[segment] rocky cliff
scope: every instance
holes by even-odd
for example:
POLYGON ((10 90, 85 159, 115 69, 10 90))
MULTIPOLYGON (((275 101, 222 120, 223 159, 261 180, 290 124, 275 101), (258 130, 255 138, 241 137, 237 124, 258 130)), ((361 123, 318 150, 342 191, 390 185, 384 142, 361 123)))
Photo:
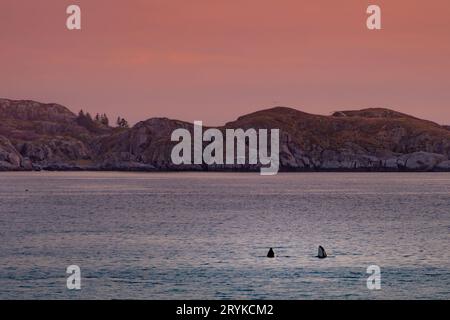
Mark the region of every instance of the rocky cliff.
MULTIPOLYGON (((284 107, 277 107, 243 116, 219 129, 233 128, 280 129, 280 156, 281 170, 304 171, 308 170, 365 171, 450 171, 450 130, 444 126, 387 109, 368 109, 353 111, 339 111, 330 116, 315 115, 284 107)), ((0 99, 0 170, 136 170, 140 171, 159 170, 257 170, 250 165, 209 167, 202 165, 176 166, 171 163, 170 155, 174 143, 170 141, 171 132, 178 128, 185 128, 192 131, 192 124, 185 122, 163 118, 155 118, 140 122, 131 128, 112 128, 93 121, 89 118, 77 116, 65 107, 57 104, 45 104, 32 101, 16 101, 0 99)))

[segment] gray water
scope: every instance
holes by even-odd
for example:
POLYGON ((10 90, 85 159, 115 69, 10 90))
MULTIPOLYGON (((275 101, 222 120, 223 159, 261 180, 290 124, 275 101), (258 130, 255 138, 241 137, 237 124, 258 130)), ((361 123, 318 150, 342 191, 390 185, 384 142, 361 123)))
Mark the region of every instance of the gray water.
POLYGON ((39 173, 0 173, 0 299, 373 299, 450 299, 450 173, 293 173, 267 177, 252 173, 39 173), (75 291, 66 289, 66 267, 75 264, 81 267, 81 290, 75 291), (366 267, 377 264, 381 269, 381 290, 368 290, 366 267), (316 258, 318 244, 328 250, 329 258, 322 260, 316 258), (269 247, 273 247, 277 256, 274 260, 265 257, 269 247))

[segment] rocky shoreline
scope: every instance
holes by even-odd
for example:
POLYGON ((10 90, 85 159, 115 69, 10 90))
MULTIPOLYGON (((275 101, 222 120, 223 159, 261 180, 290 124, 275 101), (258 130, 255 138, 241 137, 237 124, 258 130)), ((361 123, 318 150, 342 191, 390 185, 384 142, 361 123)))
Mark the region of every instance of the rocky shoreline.
MULTIPOLYGON (((291 108, 277 107, 242 116, 218 129, 237 128, 280 128, 280 172, 338 171, 347 172, 407 172, 411 171, 442 172, 450 171, 450 130, 448 126, 443 126, 391 110, 378 108, 337 112, 330 116, 308 114, 291 108)), ((144 172, 167 171, 259 171, 259 166, 249 165, 218 166, 194 165, 172 165, 170 155, 174 143, 170 141, 171 134, 176 128, 194 129, 191 123, 163 118, 155 118, 140 122, 131 128, 115 128, 96 122, 89 118, 81 118, 65 107, 57 104, 45 104, 33 101, 0 99, 0 171, 123 171, 144 172)))

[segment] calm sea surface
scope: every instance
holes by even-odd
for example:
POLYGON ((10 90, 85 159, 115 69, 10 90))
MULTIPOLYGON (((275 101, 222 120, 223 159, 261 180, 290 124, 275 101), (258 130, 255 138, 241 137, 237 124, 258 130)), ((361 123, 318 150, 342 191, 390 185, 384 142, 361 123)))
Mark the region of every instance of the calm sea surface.
POLYGON ((0 173, 0 299, 242 299, 430 299, 450 299, 450 173, 296 173, 265 177, 252 173, 40 173, 0 173), (82 275, 81 290, 72 292, 66 288, 66 268, 70 265, 80 265, 82 275), (381 267, 381 291, 368 291, 366 268, 375 264, 381 267), (329 258, 322 260, 315 258, 319 244, 328 250, 329 258), (265 257, 269 247, 273 247, 278 257, 272 260, 265 257))

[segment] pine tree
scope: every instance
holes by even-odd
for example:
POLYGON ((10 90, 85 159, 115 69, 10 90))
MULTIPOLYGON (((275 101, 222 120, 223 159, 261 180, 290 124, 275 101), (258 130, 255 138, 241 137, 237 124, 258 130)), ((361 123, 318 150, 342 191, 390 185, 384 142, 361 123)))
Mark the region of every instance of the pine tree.
POLYGON ((101 115, 100 120, 101 123, 106 126, 109 126, 109 120, 106 114, 107 113, 105 113, 101 115))
POLYGON ((129 128, 129 125, 127 120, 123 118, 119 117, 118 116, 116 123, 119 128, 129 128))
POLYGON ((121 123, 121 127, 124 128, 129 128, 129 126, 128 121, 123 118, 122 117, 121 123))

